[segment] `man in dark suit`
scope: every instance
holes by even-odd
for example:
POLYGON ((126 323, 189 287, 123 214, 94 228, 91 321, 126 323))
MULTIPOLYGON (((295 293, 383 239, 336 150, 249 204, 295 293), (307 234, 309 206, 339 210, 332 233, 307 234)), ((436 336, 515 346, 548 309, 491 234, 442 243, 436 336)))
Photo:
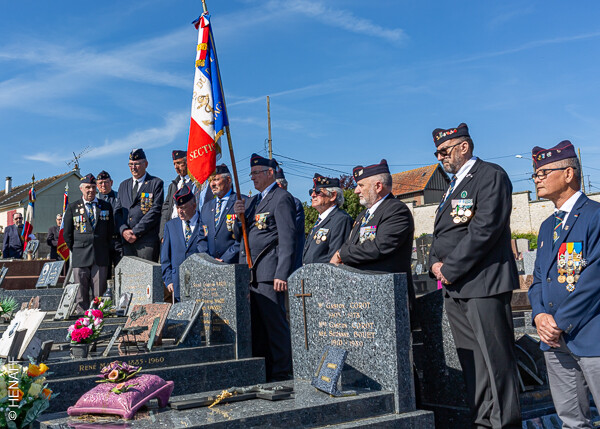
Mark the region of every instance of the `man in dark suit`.
MULTIPOLYGON (((278 381, 290 378, 291 368, 291 343, 289 325, 286 318, 285 307, 285 294, 288 276, 294 271, 294 260, 296 228, 295 223, 296 209, 292 195, 277 185, 275 179, 275 173, 278 166, 275 161, 253 154, 250 161, 251 169, 250 175, 255 187, 259 192, 245 204, 242 200, 235 202, 234 209, 238 217, 244 213, 248 228, 249 246, 253 264, 252 281, 250 290, 252 327, 253 355, 265 358, 268 381, 278 381)), ((236 228, 236 238, 242 234, 236 228)))
POLYGON ((13 220, 14 224, 6 227, 4 231, 4 235, 2 255, 5 259, 11 258, 22 259, 24 248, 24 242, 22 236, 24 226, 23 223, 23 215, 20 213, 13 213, 13 220))
POLYGON ((549 199, 555 205, 555 212, 541 224, 538 237, 538 247, 534 273, 534 280, 528 294, 532 309, 532 317, 541 341, 540 345, 544 352, 550 387, 556 411, 565 428, 593 428, 589 397, 591 393, 597 406, 600 402, 600 344, 598 337, 600 330, 600 219, 600 203, 591 200, 580 191, 581 181, 581 168, 573 146, 569 141, 563 141, 551 149, 535 147, 532 152, 535 168, 534 179, 539 197, 549 199))
POLYGON ((202 190, 197 187, 188 175, 187 162, 187 152, 182 150, 174 150, 172 153, 173 163, 177 176, 169 185, 167 193, 161 212, 160 235, 161 240, 163 239, 164 229, 164 225, 170 220, 178 217, 177 211, 173 196, 180 189, 186 184, 191 188, 196 200, 198 211, 200 211, 204 203, 212 200, 213 195, 209 186, 204 186, 202 190))
MULTIPOLYGON (((217 166, 214 174, 210 180, 210 188, 215 198, 203 205, 200 214, 200 222, 204 232, 203 245, 206 246, 206 253, 220 261, 228 263, 237 263, 239 259, 240 242, 234 238, 234 228, 236 217, 233 207, 238 195, 232 190, 232 179, 228 167, 224 164, 217 166)), ((244 201, 247 197, 243 196, 244 201)))
POLYGON ((73 276, 79 287, 76 302, 76 312, 81 314, 89 308, 91 299, 104 295, 107 285, 107 276, 109 264, 109 251, 111 244, 114 223, 112 209, 110 204, 96 197, 96 182, 92 173, 81 178, 80 189, 82 193, 82 198, 70 203, 65 211, 63 236, 70 251, 70 258, 73 269, 73 276), (91 286, 93 291, 93 295, 90 299, 89 292, 91 286))
MULTIPOLYGON (((117 224, 120 214, 116 211, 118 195, 112 188, 113 184, 113 181, 109 173, 103 170, 97 176, 96 180, 98 191, 98 198, 111 204, 115 221, 115 225, 110 253, 111 262, 110 266, 117 266, 123 254, 123 247, 117 224)), ((108 277, 110 279, 112 274, 110 269, 108 277)))
POLYGON ((433 130, 433 138, 437 148, 435 155, 447 173, 454 174, 450 185, 438 208, 434 225, 434 237, 429 256, 430 273, 443 285, 444 301, 462 369, 467 391, 467 399, 474 427, 521 428, 521 420, 511 304, 512 290, 519 288, 516 264, 511 248, 510 217, 512 209, 512 185, 506 173, 500 166, 485 162, 473 156, 473 143, 465 123, 455 128, 433 130))
POLYGON ((59 259, 57 251, 58 242, 60 229, 60 226, 62 222, 62 214, 60 213, 56 215, 56 225, 49 228, 47 238, 47 243, 50 248, 50 259, 57 260, 59 259))
MULTIPOLYGON (((296 229, 296 238, 295 259, 294 270, 302 266, 302 253, 305 242, 305 217, 304 208, 299 198, 293 197, 295 205, 296 211, 295 223, 296 229)), ((288 185, 284 172, 282 168, 278 168, 276 172, 276 181, 279 187, 280 187, 287 191, 288 185)))
POLYGON ((338 178, 330 178, 315 174, 313 180, 314 186, 309 191, 312 207, 316 209, 319 214, 317 221, 308 235, 303 250, 303 264, 318 263, 329 263, 335 252, 340 249, 342 245, 346 240, 352 227, 352 218, 340 208, 344 203, 344 197, 338 178))
POLYGON ((177 218, 169 220, 165 226, 164 237, 163 243, 161 249, 161 264, 163 280, 168 290, 172 295, 175 302, 180 302, 179 267, 190 255, 201 252, 201 240, 204 235, 200 221, 195 198, 191 188, 185 185, 175 193, 174 198, 178 216, 177 218))
POLYGON ((160 178, 152 176, 146 172, 148 163, 143 149, 133 149, 129 156, 129 168, 133 177, 122 182, 119 187, 116 205, 116 210, 119 214, 117 221, 118 230, 123 240, 123 256, 135 256, 152 261, 159 261, 160 243, 159 234, 161 210, 163 203, 163 182, 160 178))

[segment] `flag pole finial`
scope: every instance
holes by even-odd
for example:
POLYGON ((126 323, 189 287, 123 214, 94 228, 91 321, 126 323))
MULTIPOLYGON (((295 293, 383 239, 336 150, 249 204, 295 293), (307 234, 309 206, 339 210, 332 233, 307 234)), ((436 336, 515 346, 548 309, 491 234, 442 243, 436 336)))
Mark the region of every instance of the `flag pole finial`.
POLYGON ((207 8, 205 0, 202 0, 203 10, 203 11, 205 15, 208 11, 207 10, 207 8))
POLYGON ((33 173, 32 178, 32 183, 36 182, 35 181, 35 176, 33 173))

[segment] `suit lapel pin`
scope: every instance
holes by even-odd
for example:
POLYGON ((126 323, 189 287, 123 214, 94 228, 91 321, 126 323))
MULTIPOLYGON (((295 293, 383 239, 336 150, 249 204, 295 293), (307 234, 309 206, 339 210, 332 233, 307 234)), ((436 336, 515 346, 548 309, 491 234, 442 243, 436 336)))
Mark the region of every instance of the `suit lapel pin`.
POLYGON ((543 240, 540 245, 540 248, 543 247, 544 243, 543 240))
POLYGON ((564 229, 565 229, 565 231, 569 229, 569 225, 566 225, 564 229))
POLYGON ((462 191, 460 196, 462 197, 460 198, 466 198, 467 196, 467 191, 462 191))

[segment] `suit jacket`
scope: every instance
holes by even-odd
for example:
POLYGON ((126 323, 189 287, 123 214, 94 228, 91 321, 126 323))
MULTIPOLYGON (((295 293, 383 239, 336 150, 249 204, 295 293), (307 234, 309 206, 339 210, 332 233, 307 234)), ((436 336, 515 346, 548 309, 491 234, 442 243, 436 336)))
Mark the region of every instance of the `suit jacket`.
POLYGON ((519 288, 518 274, 515 259, 511 249, 510 217, 512 210, 512 185, 506 173, 500 166, 477 159, 469 172, 447 199, 443 207, 437 213, 434 225, 434 235, 429 258, 429 267, 438 262, 443 262, 442 273, 451 284, 444 286, 445 291, 454 298, 469 298, 493 296, 519 288), (451 213, 452 201, 459 199, 473 199, 472 215, 466 222, 454 223, 451 213))
MULTIPOLYGON (((293 197, 289 192, 275 185, 257 205, 257 195, 247 200, 246 205, 245 217, 248 227, 248 234, 250 251, 253 263, 256 261, 258 255, 274 241, 277 240, 277 245, 264 255, 256 266, 256 282, 272 282, 275 278, 286 281, 294 269, 295 260, 296 232, 295 218, 297 213, 293 197), (258 228, 258 224, 264 224, 264 228, 258 228), (263 218, 263 222, 258 221, 263 218)), ((237 223, 235 231, 236 239, 242 240, 241 224, 237 223)), ((240 250, 240 260, 245 262, 245 254, 240 250)))
MULTIPOLYGON (((204 204, 200 213, 200 223, 205 232, 203 235, 201 247, 205 253, 207 253, 214 258, 222 259, 225 263, 237 263, 239 259, 240 242, 234 238, 234 231, 235 217, 231 222, 229 228, 227 222, 227 215, 235 215, 233 207, 237 197, 235 192, 232 191, 223 209, 218 225, 215 228, 215 214, 217 199, 214 198, 204 204)), ((244 201, 248 198, 242 195, 244 201)))
MULTIPOLYGON (((553 234, 555 223, 553 215, 546 219, 540 227, 538 238, 538 248, 534 271, 534 280, 528 294, 532 309, 532 318, 541 313, 547 313, 553 316, 558 327, 564 331, 562 335, 570 351, 578 356, 600 356, 600 343, 597 338, 600 331, 600 263, 600 203, 592 201, 586 195, 580 195, 569 215, 558 240, 553 245, 553 234), (566 288, 567 283, 558 283, 557 257, 561 244, 581 242, 583 252, 582 259, 588 263, 583 269, 573 291, 569 292, 566 288)), ((549 347, 541 341, 541 348, 548 351, 549 347)))
POLYGON ((199 219, 190 239, 186 246, 183 230, 182 220, 179 218, 175 218, 168 221, 165 226, 164 235, 164 240, 161 249, 161 264, 163 280, 166 286, 173 283, 174 294, 175 298, 180 299, 180 291, 179 266, 191 255, 199 252, 200 241, 203 237, 203 230, 199 219))
POLYGON ((352 228, 352 218, 344 211, 336 206, 319 225, 313 228, 307 237, 303 252, 303 264, 318 263, 329 263, 335 252, 340 249, 343 244, 346 240, 352 228), (325 240, 321 239, 325 236, 325 240))
POLYGON ((24 244, 20 237, 19 231, 16 225, 11 225, 6 227, 4 231, 3 250, 3 258, 7 259, 10 258, 22 258, 24 248, 24 244))
MULTIPOLYGON (((178 184, 180 180, 179 174, 169 185, 167 192, 167 196, 164 201, 161 211, 160 230, 160 237, 162 240, 164 233, 164 227, 167 222, 172 219, 172 215, 174 206, 174 195, 178 189, 178 184)), ((201 211, 201 195, 202 191, 197 187, 195 189, 195 195, 197 206, 197 210, 201 211)), ((211 200, 213 196, 210 186, 208 186, 203 200, 202 205, 211 200)))
POLYGON ((57 248, 59 235, 60 227, 56 225, 50 227, 48 232, 47 239, 47 243, 50 247, 50 259, 58 260, 57 248))
POLYGON ((159 233, 161 210, 164 201, 163 188, 163 181, 159 178, 147 174, 143 184, 139 188, 135 198, 132 201, 132 192, 133 178, 127 179, 120 184, 118 194, 116 205, 116 209, 120 214, 118 217, 117 228, 121 237, 123 233, 126 229, 131 229, 139 241, 146 241, 151 242, 158 241, 159 233))
POLYGON ((78 200, 68 205, 64 215, 64 225, 63 236, 68 247, 71 253, 71 262, 73 268, 89 267, 93 265, 104 266, 109 266, 109 250, 111 243, 114 222, 112 208, 109 203, 102 200, 98 200, 96 211, 95 225, 93 229, 82 198, 78 200))
POLYGON ((298 198, 294 197, 293 196, 296 210, 295 224, 296 230, 296 238, 295 259, 294 270, 302 266, 302 257, 304 245, 306 240, 305 229, 305 217, 304 208, 301 202, 298 198))

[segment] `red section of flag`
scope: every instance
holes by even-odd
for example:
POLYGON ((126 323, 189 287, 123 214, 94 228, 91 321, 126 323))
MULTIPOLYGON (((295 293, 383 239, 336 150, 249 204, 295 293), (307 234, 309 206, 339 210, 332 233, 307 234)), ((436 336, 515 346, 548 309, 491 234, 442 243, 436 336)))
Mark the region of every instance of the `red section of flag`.
POLYGON ((27 244, 30 240, 30 236, 33 232, 34 205, 36 199, 34 186, 33 185, 29 191, 29 202, 26 210, 25 217, 24 228, 22 233, 23 241, 23 250, 25 251, 27 244))
POLYGON ((64 229, 62 223, 60 228, 58 241, 57 248, 57 252, 60 257, 64 260, 66 261, 69 259, 70 253, 67 244, 66 244, 64 239, 63 232, 64 229))
POLYGON ((217 154, 216 145, 212 137, 207 134, 192 118, 191 120, 188 145, 187 160, 188 170, 191 176, 195 178, 198 183, 202 183, 207 180, 210 175, 215 171, 217 154))

